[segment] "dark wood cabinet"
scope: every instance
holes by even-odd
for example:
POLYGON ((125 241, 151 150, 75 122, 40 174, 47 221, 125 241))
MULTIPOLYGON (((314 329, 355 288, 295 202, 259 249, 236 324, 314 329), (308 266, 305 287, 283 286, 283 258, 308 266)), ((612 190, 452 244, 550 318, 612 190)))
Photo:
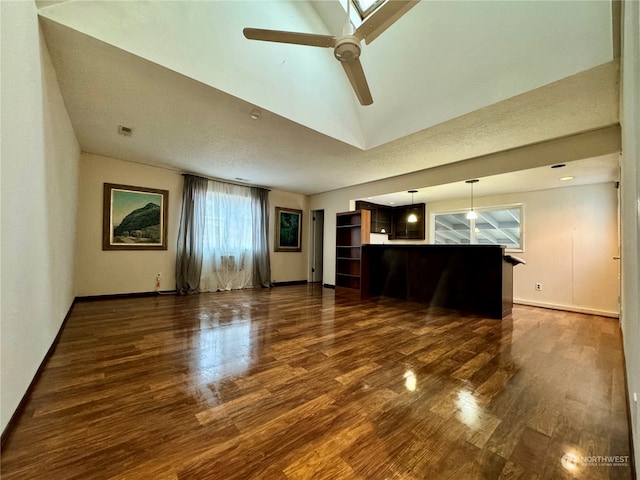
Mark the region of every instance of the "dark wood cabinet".
POLYGON ((425 240, 425 223, 426 205, 422 203, 410 205, 394 207, 358 200, 356 203, 356 210, 367 210, 371 212, 371 224, 370 233, 378 233, 387 234, 391 240, 399 239, 418 240, 425 240), (408 218, 411 213, 415 214, 417 218, 417 222, 408 222, 408 218))
POLYGON ((425 240, 425 203, 395 207, 393 210, 393 224, 390 239, 425 240), (417 222, 409 222, 408 219, 411 214, 415 214, 417 222))
POLYGON ((363 271, 361 259, 361 245, 370 243, 370 232, 371 212, 367 210, 358 210, 351 212, 336 213, 336 276, 335 285, 337 289, 348 289, 360 292, 363 288, 368 289, 368 271, 363 271))
POLYGON ((390 235, 392 228, 392 207, 386 206, 364 201, 358 200, 356 203, 356 210, 366 210, 370 211, 371 224, 370 232, 373 233, 385 234, 390 235))

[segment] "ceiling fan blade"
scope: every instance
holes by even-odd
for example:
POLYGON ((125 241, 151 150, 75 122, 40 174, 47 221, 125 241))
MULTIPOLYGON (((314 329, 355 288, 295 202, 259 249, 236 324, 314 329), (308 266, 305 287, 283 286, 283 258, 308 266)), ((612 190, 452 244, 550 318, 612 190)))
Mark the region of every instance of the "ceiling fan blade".
POLYGON ((355 32, 355 36, 360 39, 364 39, 366 44, 368 45, 407 12, 417 4, 419 0, 390 0, 385 3, 368 18, 355 32))
POLYGON ((332 36, 312 34, 281 31, 252 28, 243 28, 243 34, 247 39, 274 42, 312 46, 319 47, 334 47, 335 42, 335 38, 332 36))
POLYGON ((373 101, 367 82, 360 60, 356 59, 346 62, 340 62, 342 65, 355 93, 362 106, 371 105, 373 101))

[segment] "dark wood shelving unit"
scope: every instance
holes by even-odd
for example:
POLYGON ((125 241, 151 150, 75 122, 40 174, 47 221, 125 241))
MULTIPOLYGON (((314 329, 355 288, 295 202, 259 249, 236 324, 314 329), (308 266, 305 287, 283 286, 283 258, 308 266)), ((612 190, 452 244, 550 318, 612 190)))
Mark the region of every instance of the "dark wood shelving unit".
POLYGON ((346 289, 359 292, 368 290, 368 272, 363 271, 361 245, 370 243, 370 232, 371 212, 367 210, 358 210, 350 212, 336 213, 336 276, 335 285, 337 290, 346 289))

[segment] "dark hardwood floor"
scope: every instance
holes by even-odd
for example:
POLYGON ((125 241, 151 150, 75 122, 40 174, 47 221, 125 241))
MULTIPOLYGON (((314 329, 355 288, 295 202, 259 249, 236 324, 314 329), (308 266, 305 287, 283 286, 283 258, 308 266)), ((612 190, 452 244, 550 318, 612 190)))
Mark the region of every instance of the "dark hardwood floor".
POLYGON ((631 479, 629 461, 596 457, 630 455, 620 335, 617 320, 515 305, 512 318, 503 321, 434 310, 420 304, 380 298, 362 302, 319 287, 306 285, 178 297, 169 296, 76 303, 58 344, 2 453, 2 479, 180 479, 405 479, 410 480, 537 479, 631 479))

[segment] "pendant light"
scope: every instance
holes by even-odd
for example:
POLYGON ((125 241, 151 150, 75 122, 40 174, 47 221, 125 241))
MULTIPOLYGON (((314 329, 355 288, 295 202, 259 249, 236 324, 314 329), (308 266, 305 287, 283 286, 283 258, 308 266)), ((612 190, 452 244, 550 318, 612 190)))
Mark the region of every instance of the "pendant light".
POLYGON ((466 214, 466 218, 470 220, 475 219, 477 219, 477 214, 474 210, 473 203, 474 196, 473 198, 473 185, 478 182, 479 182, 479 179, 471 179, 464 182, 471 185, 471 206, 470 211, 466 214))
MULTIPOLYGON (((416 214, 412 212, 408 215, 407 222, 410 223, 417 223, 418 219, 416 214)), ((408 193, 411 193, 412 198, 411 199, 411 207, 413 207, 414 201, 413 202, 413 197, 414 193, 417 193, 417 190, 409 190, 408 193)))

